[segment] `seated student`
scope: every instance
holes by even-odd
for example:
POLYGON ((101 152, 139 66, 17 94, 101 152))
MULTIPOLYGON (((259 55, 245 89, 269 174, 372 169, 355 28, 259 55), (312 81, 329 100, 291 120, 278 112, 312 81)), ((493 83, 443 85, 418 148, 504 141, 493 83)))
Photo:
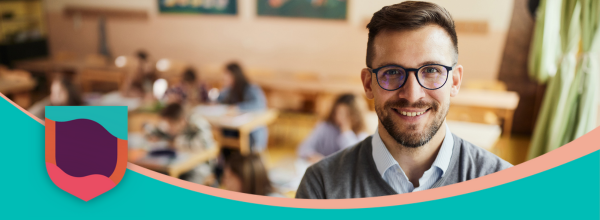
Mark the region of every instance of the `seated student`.
POLYGON ((172 87, 167 91, 165 95, 167 103, 188 103, 193 105, 195 104, 209 102, 207 88, 204 83, 198 83, 197 78, 196 72, 192 67, 187 68, 183 75, 182 82, 172 87))
POLYGON ((149 55, 145 51, 141 50, 137 52, 137 65, 134 71, 126 75, 123 83, 120 89, 121 95, 124 97, 137 97, 152 96, 152 87, 154 82, 157 78, 155 70, 154 62, 151 62, 148 57, 149 55))
POLYGON ((268 196, 281 197, 281 195, 275 192, 268 177, 267 172, 259 156, 255 154, 251 154, 247 156, 243 156, 237 152, 230 154, 230 156, 226 161, 224 169, 224 173, 220 184, 227 190, 251 194, 268 196))
POLYGON ((83 104, 80 94, 73 83, 68 78, 61 75, 59 75, 52 80, 50 88, 50 95, 34 104, 29 110, 30 113, 34 115, 43 120, 45 119, 45 106, 78 106, 83 104))
MULTIPOLYGON (((226 65, 226 70, 223 76, 223 83, 224 87, 221 92, 217 100, 219 103, 237 106, 241 111, 253 111, 266 110, 266 98, 263 92, 259 86, 249 83, 240 65, 234 62, 233 62, 226 65)), ((252 151, 261 151, 266 148, 268 137, 268 131, 266 127, 261 127, 250 133, 250 146, 252 151)), ((234 131, 224 130, 224 136, 235 136, 239 135, 234 131)))
POLYGON ((331 109, 326 121, 318 123, 312 133, 301 144, 298 149, 298 155, 302 158, 307 160, 313 163, 340 150, 356 144, 368 136, 365 130, 365 124, 363 115, 363 111, 354 95, 350 94, 345 94, 338 97, 331 109))
POLYGON ((166 140, 172 149, 180 151, 201 151, 214 146, 214 140, 210 124, 202 116, 195 114, 188 117, 185 116, 183 108, 180 104, 174 103, 166 106, 160 113, 160 122, 157 129, 153 130, 150 135, 159 139, 166 140))

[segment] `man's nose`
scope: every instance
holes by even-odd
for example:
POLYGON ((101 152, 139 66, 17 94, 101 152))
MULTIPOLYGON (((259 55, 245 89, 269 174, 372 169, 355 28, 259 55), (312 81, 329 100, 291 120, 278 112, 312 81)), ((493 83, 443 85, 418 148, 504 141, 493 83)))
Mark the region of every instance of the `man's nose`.
POLYGON ((399 98, 403 98, 412 103, 416 102, 425 96, 425 92, 423 87, 420 85, 414 72, 410 71, 409 73, 408 71, 408 77, 406 82, 402 88, 400 89, 398 94, 399 98))

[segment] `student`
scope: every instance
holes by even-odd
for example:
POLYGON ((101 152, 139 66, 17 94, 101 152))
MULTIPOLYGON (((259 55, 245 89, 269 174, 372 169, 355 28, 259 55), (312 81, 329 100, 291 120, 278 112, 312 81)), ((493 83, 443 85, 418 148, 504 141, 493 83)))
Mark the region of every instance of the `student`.
MULTIPOLYGON (((233 62, 226 65, 225 72, 223 75, 223 88, 217 100, 219 103, 236 106, 241 111, 258 111, 267 109, 266 102, 266 98, 262 90, 259 86, 249 83, 240 65, 234 62, 233 62)), ((266 148, 268 137, 268 131, 266 127, 260 127, 250 133, 250 146, 252 151, 259 152, 266 148)), ((224 130, 224 136, 235 136, 239 135, 236 131, 224 130)))
POLYGON ((198 83, 197 78, 196 72, 193 68, 189 67, 185 71, 183 75, 182 82, 174 86, 168 90, 165 95, 167 103, 184 103, 193 105, 201 103, 209 102, 208 96, 208 92, 204 83, 198 83))
POLYGON ((169 147, 175 150, 180 151, 196 152, 205 150, 214 146, 214 140, 210 124, 202 116, 195 114, 187 118, 181 105, 177 103, 173 103, 166 106, 160 113, 160 121, 157 129, 152 131, 151 136, 155 137, 159 139, 165 140, 169 143, 169 147))
POLYGON ((137 65, 133 72, 127 74, 123 83, 120 89, 121 95, 124 97, 137 97, 152 96, 152 87, 154 82, 157 78, 154 63, 149 60, 149 55, 145 51, 141 50, 136 53, 137 61, 137 65))
POLYGON ((368 98, 373 99, 379 122, 377 131, 370 137, 353 146, 324 159, 308 168, 297 191, 296 198, 326 199, 368 197, 381 196, 413 192, 440 187, 484 176, 513 166, 493 154, 466 141, 451 133, 445 121, 450 104, 450 98, 458 95, 463 75, 463 66, 457 64, 458 56, 457 37, 453 21, 449 12, 434 3, 408 1, 385 7, 375 13, 367 26, 369 30, 367 46, 367 68, 362 69, 361 74, 364 89, 368 98))
POLYGON ((365 125, 363 111, 359 104, 356 97, 352 94, 345 94, 338 97, 331 109, 326 121, 318 123, 312 133, 302 143, 299 147, 298 152, 300 157, 314 163, 325 157, 330 155, 340 150, 355 144, 367 137, 368 135, 365 131, 365 125))
POLYGON ((230 155, 226 162, 224 169, 224 173, 221 182, 224 189, 239 192, 258 195, 281 197, 281 195, 277 194, 274 190, 268 177, 267 172, 259 156, 255 154, 251 154, 247 156, 243 156, 236 152, 230 155))
POLYGON ((34 104, 29 110, 30 113, 34 115, 43 120, 45 119, 45 106, 78 106, 83 104, 83 102, 79 92, 73 83, 66 77, 62 75, 58 75, 51 81, 50 91, 50 95, 34 104))

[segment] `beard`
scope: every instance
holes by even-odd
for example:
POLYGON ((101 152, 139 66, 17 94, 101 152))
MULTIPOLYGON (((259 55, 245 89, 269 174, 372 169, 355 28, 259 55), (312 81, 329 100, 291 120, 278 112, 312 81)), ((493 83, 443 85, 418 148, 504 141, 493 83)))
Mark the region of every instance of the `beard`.
POLYGON ((393 139, 399 144, 408 148, 418 148, 428 143, 437 132, 443 123, 449 109, 449 104, 442 106, 436 102, 427 103, 423 101, 419 101, 412 104, 405 99, 401 99, 397 101, 386 102, 382 108, 377 105, 374 106, 380 122, 393 139), (417 131, 417 125, 410 124, 405 131, 401 131, 400 125, 393 121, 392 117, 397 117, 390 115, 390 111, 395 111, 391 108, 405 108, 408 107, 429 109, 428 112, 435 116, 432 123, 428 124, 422 132, 417 131))

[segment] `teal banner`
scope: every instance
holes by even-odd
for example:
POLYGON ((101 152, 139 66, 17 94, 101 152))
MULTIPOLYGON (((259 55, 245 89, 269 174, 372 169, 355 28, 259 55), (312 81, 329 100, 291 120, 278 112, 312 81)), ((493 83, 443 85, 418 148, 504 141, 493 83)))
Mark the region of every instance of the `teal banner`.
MULTIPOLYGON (((393 206, 355 209, 316 209, 285 207, 257 204, 209 195, 179 187, 131 170, 130 164, 121 182, 113 189, 87 202, 81 200, 56 187, 48 176, 44 162, 44 125, 13 105, 5 99, 0 98, 0 142, 3 158, 0 163, 5 170, 0 187, 0 207, 2 219, 172 219, 244 219, 249 218, 272 219, 370 219, 374 218, 407 219, 435 218, 444 219, 600 219, 600 151, 595 151, 572 161, 539 173, 501 185, 456 196, 424 202, 393 206)), ((279 198, 283 203, 296 200, 279 198)), ((336 203, 340 200, 333 200, 329 203, 336 203)))

